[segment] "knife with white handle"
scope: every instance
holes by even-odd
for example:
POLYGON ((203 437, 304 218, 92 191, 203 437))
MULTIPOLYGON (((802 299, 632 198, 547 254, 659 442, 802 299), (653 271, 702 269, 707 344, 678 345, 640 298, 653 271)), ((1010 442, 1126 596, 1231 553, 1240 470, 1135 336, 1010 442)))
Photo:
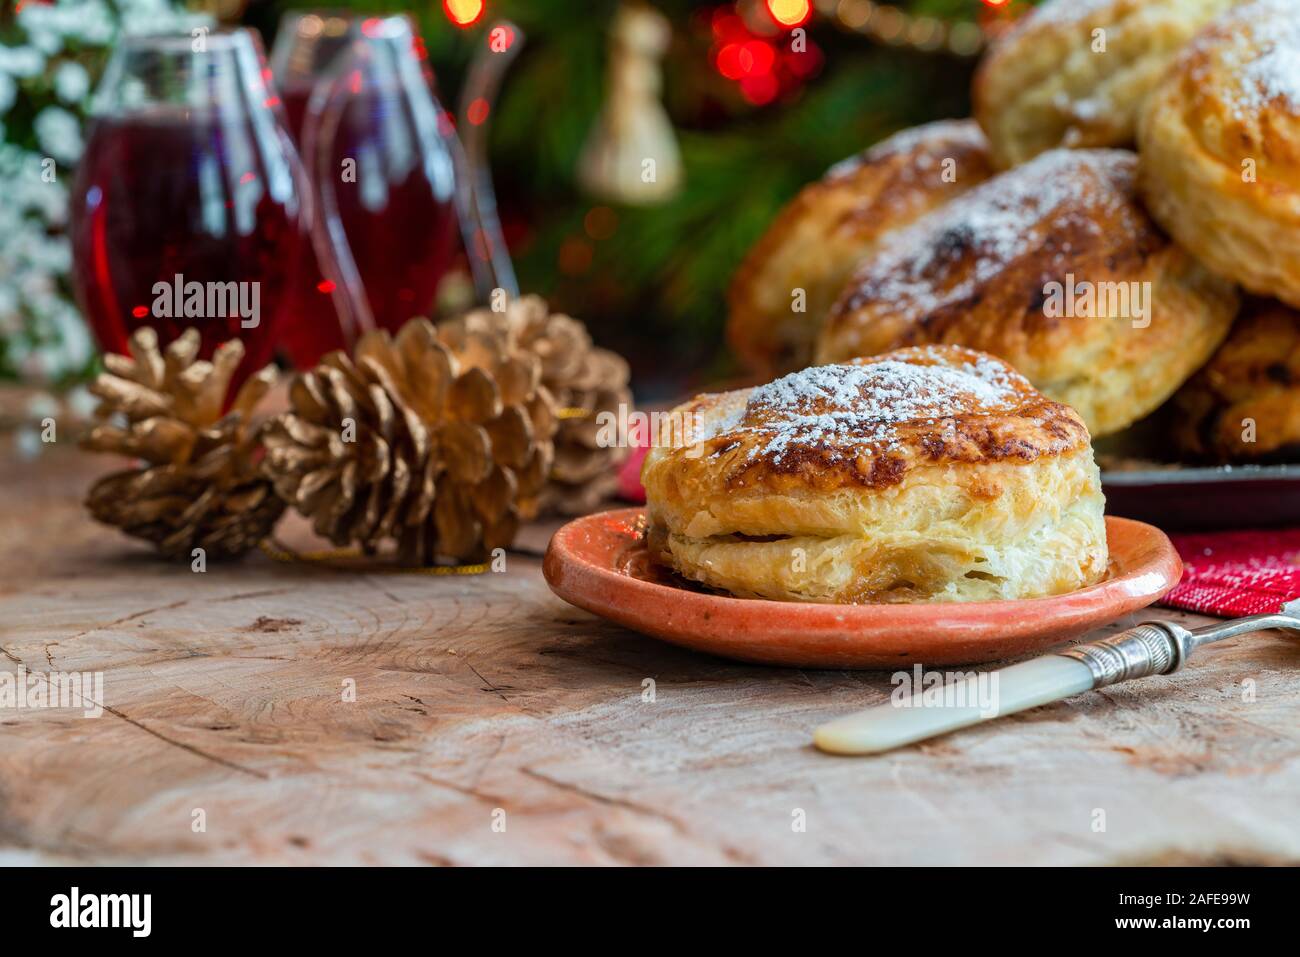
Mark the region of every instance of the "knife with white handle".
POLYGON ((813 740, 820 750, 838 754, 874 754, 1119 682, 1178 671, 1197 647, 1250 632, 1274 628, 1300 630, 1300 598, 1282 606, 1281 612, 1237 619, 1191 630, 1169 620, 1151 621, 1101 640, 1082 644, 951 685, 939 695, 920 690, 908 698, 839 718, 817 728, 813 740), (993 689, 992 705, 975 692, 993 689), (943 698, 939 705, 929 699, 943 698))

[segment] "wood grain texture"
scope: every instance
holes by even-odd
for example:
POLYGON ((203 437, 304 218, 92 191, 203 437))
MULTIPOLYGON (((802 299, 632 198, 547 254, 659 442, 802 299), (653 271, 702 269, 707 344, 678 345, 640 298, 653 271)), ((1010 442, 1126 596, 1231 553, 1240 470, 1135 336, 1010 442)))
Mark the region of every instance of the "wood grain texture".
MULTIPOLYGON (((90 521, 77 504, 92 477, 111 467, 60 443, 35 461, 23 462, 0 440, 0 669, 103 671, 106 713, 95 719, 69 709, 0 709, 0 863, 897 864, 1300 861, 1300 641, 1273 632, 1203 649, 1186 672, 1075 698, 876 759, 835 759, 812 750, 809 733, 821 720, 886 699, 892 686, 884 673, 811 672, 737 665, 669 647, 574 610, 549 594, 536 558, 512 553, 506 572, 469 578, 345 573, 273 562, 261 554, 197 575, 90 521), (1094 809, 1105 810, 1106 831, 1093 832, 1094 809), (345 679, 356 682, 356 702, 342 700, 345 679), (655 680, 655 701, 641 698, 645 678, 655 680), (791 828, 797 808, 806 814, 806 832, 791 828), (496 808, 505 811, 505 832, 492 830, 496 808), (206 831, 192 830, 195 809, 206 815, 206 831), (1244 680, 1254 681, 1255 700, 1242 700, 1244 680)), ((522 547, 543 549, 550 528, 528 528, 522 547)), ((305 529, 290 522, 281 537, 305 544, 305 529)))

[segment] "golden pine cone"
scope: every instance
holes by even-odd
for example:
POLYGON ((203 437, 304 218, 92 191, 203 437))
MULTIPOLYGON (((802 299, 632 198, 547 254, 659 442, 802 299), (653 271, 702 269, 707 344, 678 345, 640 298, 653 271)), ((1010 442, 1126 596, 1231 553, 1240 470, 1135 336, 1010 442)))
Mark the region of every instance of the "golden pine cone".
POLYGON ((553 401, 542 383, 539 357, 515 352, 504 321, 491 316, 460 320, 436 329, 427 319, 411 319, 394 338, 384 331, 369 332, 357 343, 354 360, 339 352, 329 354, 316 369, 296 377, 290 389, 291 411, 272 419, 262 435, 267 451, 265 468, 279 495, 312 522, 316 532, 337 545, 358 544, 371 553, 387 540, 396 541, 400 560, 409 564, 431 564, 440 557, 473 562, 512 542, 520 521, 536 515, 538 493, 550 468, 556 424, 553 401))
POLYGON ((85 503, 95 519, 153 543, 165 556, 189 558, 197 546, 210 558, 236 557, 256 546, 270 531, 285 508, 259 470, 255 430, 249 426, 253 411, 275 380, 275 367, 268 366, 242 384, 228 413, 221 414, 232 377, 244 355, 243 343, 233 339, 218 347, 211 362, 197 359, 201 336, 193 327, 161 351, 155 331, 144 327, 132 335, 127 356, 105 354, 105 371, 89 389, 101 400, 95 416, 101 420, 80 442, 84 449, 136 457, 146 464, 101 478, 91 489, 85 503))
POLYGON ((620 416, 620 406, 631 412, 630 372, 626 360, 612 351, 595 347, 584 324, 566 315, 551 312, 543 299, 533 294, 511 301, 502 315, 478 309, 465 318, 503 315, 517 349, 538 355, 542 363, 542 381, 560 408, 560 423, 555 439, 555 460, 540 496, 541 511, 568 515, 585 514, 613 495, 618 483, 617 468, 629 453, 625 436, 619 435, 616 442, 602 444, 601 413, 611 413, 615 422, 626 422, 626 413, 620 416))

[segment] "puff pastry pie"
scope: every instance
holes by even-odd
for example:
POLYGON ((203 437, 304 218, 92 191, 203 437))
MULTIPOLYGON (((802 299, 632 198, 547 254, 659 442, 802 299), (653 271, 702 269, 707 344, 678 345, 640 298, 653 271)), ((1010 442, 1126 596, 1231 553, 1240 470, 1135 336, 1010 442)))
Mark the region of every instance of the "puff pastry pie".
POLYGON ((1270 299, 1250 302, 1235 324, 1227 340, 1210 361, 1176 396, 1175 437, 1182 451, 1193 458, 1221 463, 1232 462, 1296 461, 1300 450, 1300 313, 1270 299))
POLYGON ((896 236, 888 246, 863 262, 833 309, 818 339, 817 362, 832 362, 923 343, 956 344, 987 351, 1011 363, 1049 397, 1078 409, 1094 437, 1118 431, 1157 408, 1208 359, 1226 335, 1239 304, 1234 284, 1211 273, 1167 238, 1138 203, 1135 191, 1136 156, 1127 151, 1057 149, 986 182, 896 236))
POLYGON ((1148 103, 1139 126, 1140 188, 1151 213, 1179 243, 1210 267, 1259 295, 1274 297, 1300 308, 1300 6, 1293 0, 1264 0, 1234 9, 1202 32, 1180 57, 1148 103))
POLYGON ((822 180, 805 188, 778 216, 743 261, 730 286, 728 336, 733 349, 755 370, 768 376, 807 365, 816 331, 853 268, 889 234, 988 178, 993 173, 985 139, 974 120, 937 122, 899 133, 831 169, 822 180), (796 300, 796 290, 802 290, 802 299, 796 300))
POLYGON ((1052 147, 1131 146, 1140 108, 1176 55, 1202 26, 1241 0, 1050 0, 1028 13, 993 45, 977 71, 973 90, 974 112, 988 136, 997 162, 1003 168, 1017 165, 1052 147))
POLYGON ((1040 394, 1004 361, 957 347, 921 347, 873 358, 806 369, 751 390, 700 396, 676 409, 661 431, 642 468, 649 515, 648 543, 655 557, 688 578, 739 596, 807 602, 939 602, 1021 598, 1059 594, 1101 579, 1108 563, 1101 488, 1087 429, 1076 412, 1040 394))

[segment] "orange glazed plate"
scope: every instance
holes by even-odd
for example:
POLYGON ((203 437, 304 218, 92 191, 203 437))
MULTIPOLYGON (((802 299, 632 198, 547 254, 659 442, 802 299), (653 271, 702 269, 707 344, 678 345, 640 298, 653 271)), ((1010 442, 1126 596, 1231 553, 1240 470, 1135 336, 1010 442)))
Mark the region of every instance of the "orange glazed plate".
POLYGON ((737 598, 708 591, 653 563, 644 545, 645 512, 637 507, 588 515, 566 524, 551 538, 543 570, 551 589, 565 601, 636 631, 692 649, 744 661, 787 666, 835 669, 891 669, 914 664, 939 665, 984 663, 1046 649, 1154 603, 1178 583, 1182 564, 1169 539, 1155 527, 1127 519, 1106 517, 1110 562, 1106 577, 1097 584, 1056 597, 988 602, 853 605, 783 602, 737 598))

